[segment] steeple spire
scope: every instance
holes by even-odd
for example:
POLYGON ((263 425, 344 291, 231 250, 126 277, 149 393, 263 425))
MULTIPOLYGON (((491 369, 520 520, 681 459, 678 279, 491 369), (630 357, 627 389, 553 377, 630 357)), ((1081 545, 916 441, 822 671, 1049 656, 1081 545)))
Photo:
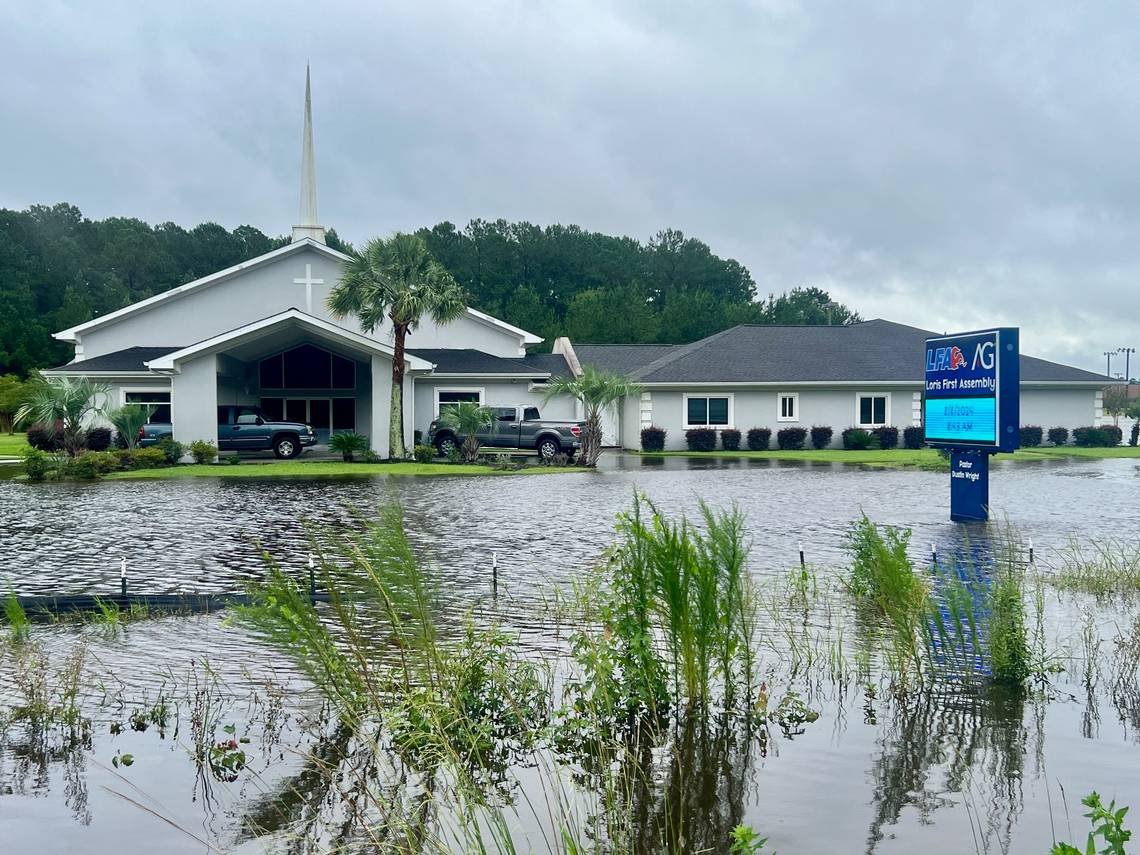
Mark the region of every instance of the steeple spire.
POLYGON ((302 149, 301 186, 299 224, 293 227, 292 234, 294 243, 307 237, 325 244, 325 228, 318 224, 316 178, 312 126, 310 71, 307 63, 306 74, 303 140, 302 149))

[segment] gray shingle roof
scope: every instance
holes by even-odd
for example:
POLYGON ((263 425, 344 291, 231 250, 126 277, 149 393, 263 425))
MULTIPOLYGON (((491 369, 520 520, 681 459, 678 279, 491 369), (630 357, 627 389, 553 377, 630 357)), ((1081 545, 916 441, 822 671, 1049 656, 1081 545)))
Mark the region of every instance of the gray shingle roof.
POLYGON ((408 353, 434 363, 438 373, 483 375, 536 373, 540 375, 551 372, 549 368, 540 366, 530 361, 530 357, 513 359, 494 356, 475 349, 450 349, 440 348, 422 349, 408 349, 408 353))
MULTIPOLYGON (((872 320, 847 326, 738 326, 688 345, 674 347, 652 360, 628 372, 637 380, 648 383, 849 382, 921 382, 925 339, 937 333, 883 320, 872 320)), ((1021 378, 1025 382, 1109 383, 1110 379, 1092 372, 1028 356, 1021 355, 1021 378)), ((581 349, 574 347, 582 362, 590 360, 595 346, 582 346, 590 356, 583 358, 581 349)))
POLYGON ((630 374, 637 370, 683 346, 664 344, 578 344, 574 343, 573 347, 581 365, 591 365, 602 370, 626 374, 630 374))
POLYGON ((523 361, 533 370, 537 370, 541 373, 548 373, 555 378, 566 377, 570 375, 570 369, 562 354, 546 353, 527 354, 523 361))
POLYGON ((181 349, 181 346, 171 347, 133 347, 61 366, 50 370, 79 373, 96 372, 140 372, 147 371, 146 362, 181 349))

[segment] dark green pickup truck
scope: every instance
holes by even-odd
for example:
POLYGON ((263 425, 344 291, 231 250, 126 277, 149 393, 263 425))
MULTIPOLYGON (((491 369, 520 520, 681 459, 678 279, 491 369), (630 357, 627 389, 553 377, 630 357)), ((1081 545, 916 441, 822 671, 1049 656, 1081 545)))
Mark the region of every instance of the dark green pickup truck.
MULTIPOLYGON (((219 451, 272 450, 278 458, 287 459, 297 457, 306 448, 316 444, 317 439, 312 427, 303 423, 270 420, 259 407, 248 405, 224 405, 218 407, 218 425, 217 446, 219 451)), ((153 423, 143 426, 139 433, 138 446, 143 447, 154 445, 164 437, 173 435, 171 424, 153 423)))

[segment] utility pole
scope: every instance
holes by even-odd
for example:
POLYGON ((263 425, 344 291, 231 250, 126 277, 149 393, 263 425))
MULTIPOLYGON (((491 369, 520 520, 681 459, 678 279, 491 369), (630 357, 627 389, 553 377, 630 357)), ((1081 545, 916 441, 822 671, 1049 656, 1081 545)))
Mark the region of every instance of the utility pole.
POLYGON ((1116 351, 1106 351, 1102 354, 1106 357, 1106 376, 1111 377, 1111 360, 1114 355, 1116 355, 1116 351))
POLYGON ((1125 354, 1126 360, 1126 364, 1124 380, 1126 384, 1130 384, 1131 380, 1130 369, 1130 355, 1136 352, 1136 348, 1132 347, 1120 347, 1117 352, 1125 354))

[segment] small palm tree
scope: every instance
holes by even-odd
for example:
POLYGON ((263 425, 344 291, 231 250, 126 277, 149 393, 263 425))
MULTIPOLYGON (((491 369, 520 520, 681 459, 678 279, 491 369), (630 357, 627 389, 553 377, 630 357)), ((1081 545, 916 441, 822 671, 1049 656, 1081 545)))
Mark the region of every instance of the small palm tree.
POLYGON ((586 365, 579 376, 553 379, 546 386, 544 401, 560 396, 568 396, 582 403, 585 414, 585 425, 582 438, 582 446, 578 459, 579 465, 589 467, 595 466, 601 454, 602 442, 602 432, 601 417, 604 410, 625 397, 640 393, 640 386, 624 375, 603 371, 586 365))
POLYGON ((337 317, 355 315, 364 329, 371 333, 387 319, 392 324, 394 343, 390 419, 390 457, 404 458, 402 387, 405 371, 405 342, 408 332, 413 331, 425 315, 442 325, 457 320, 466 310, 465 296, 460 286, 445 268, 433 260, 424 240, 415 234, 397 233, 389 239, 374 238, 348 262, 341 280, 331 291, 327 301, 328 309, 337 317))
POLYGON ((464 460, 469 463, 476 461, 481 443, 478 433, 487 429, 492 423, 492 410, 470 401, 447 406, 440 414, 439 422, 462 439, 461 447, 464 460))
POLYGON ((350 431, 333 434, 330 438, 328 444, 330 451, 341 454, 344 462, 352 462, 356 453, 364 453, 368 448, 368 441, 366 436, 350 431))
POLYGON ((154 405, 140 404, 127 404, 119 408, 108 412, 106 416, 127 448, 134 449, 137 443, 139 431, 147 422, 156 409, 154 405))
POLYGON ((64 447, 69 456, 75 456, 83 449, 84 437, 83 424, 90 417, 101 415, 104 411, 105 402, 110 393, 110 385, 94 383, 85 377, 76 378, 64 377, 38 381, 32 384, 24 403, 16 413, 16 423, 22 425, 41 421, 49 426, 61 422, 64 436, 64 447))

